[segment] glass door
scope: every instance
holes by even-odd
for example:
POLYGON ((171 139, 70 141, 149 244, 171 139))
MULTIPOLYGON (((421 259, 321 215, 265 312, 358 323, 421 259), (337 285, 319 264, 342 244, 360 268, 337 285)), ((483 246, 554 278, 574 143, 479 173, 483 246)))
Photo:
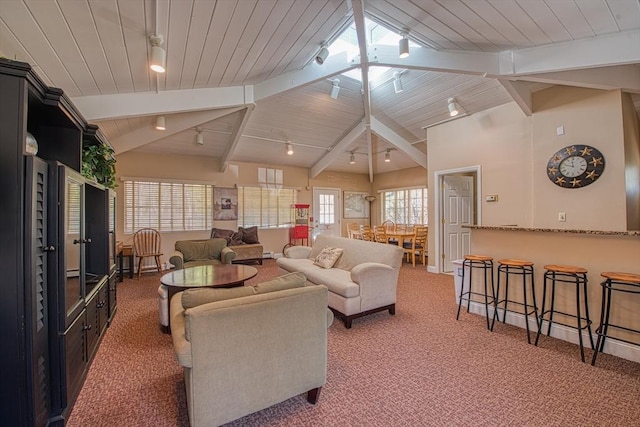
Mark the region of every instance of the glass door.
POLYGON ((64 199, 60 206, 63 214, 64 222, 63 226, 65 251, 65 276, 64 299, 66 318, 65 326, 69 325, 72 320, 81 312, 84 306, 83 298, 84 282, 84 216, 84 183, 81 176, 65 168, 64 181, 64 199))

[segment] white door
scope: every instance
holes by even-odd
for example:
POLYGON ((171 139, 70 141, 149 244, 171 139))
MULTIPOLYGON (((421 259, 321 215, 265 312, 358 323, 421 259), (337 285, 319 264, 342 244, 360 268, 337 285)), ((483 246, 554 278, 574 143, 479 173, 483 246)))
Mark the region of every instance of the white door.
POLYGON ((324 234, 340 236, 341 232, 340 219, 341 206, 340 199, 340 189, 334 188, 321 188, 315 187, 313 190, 313 205, 312 240, 319 234, 324 234))
POLYGON ((443 272, 453 272, 453 266, 452 261, 462 259, 465 255, 470 253, 470 229, 461 227, 464 225, 471 225, 473 221, 473 214, 474 198, 473 185, 474 179, 470 176, 445 175, 443 178, 443 247, 443 272))

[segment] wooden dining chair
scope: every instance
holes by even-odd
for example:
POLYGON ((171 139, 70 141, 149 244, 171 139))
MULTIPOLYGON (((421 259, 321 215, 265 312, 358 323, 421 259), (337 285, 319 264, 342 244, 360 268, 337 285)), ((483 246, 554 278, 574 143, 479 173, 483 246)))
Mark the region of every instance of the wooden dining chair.
POLYGON ((420 256, 423 265, 426 265, 427 248, 428 228, 424 226, 414 226, 414 235, 410 241, 405 241, 403 244, 403 248, 405 253, 407 257, 407 261, 409 260, 409 256, 411 256, 412 263, 415 268, 416 261, 416 255, 420 256))
POLYGON ((360 231, 361 239, 363 240, 370 241, 374 241, 374 235, 373 231, 370 226, 366 225, 361 225, 360 227, 360 231))
POLYGON ((355 223, 349 223, 348 222, 347 227, 348 238, 355 239, 361 239, 361 234, 359 225, 355 223))
POLYGON ((382 225, 378 226, 374 226, 374 241, 380 243, 385 243, 385 244, 389 243, 389 241, 386 232, 386 226, 382 225))
POLYGON ((163 254, 161 252, 161 235, 157 230, 150 228, 142 228, 135 232, 133 237, 134 255, 139 258, 138 265, 138 277, 139 279, 142 269, 142 263, 144 258, 154 257, 158 272, 162 272, 162 268, 160 258, 163 254))

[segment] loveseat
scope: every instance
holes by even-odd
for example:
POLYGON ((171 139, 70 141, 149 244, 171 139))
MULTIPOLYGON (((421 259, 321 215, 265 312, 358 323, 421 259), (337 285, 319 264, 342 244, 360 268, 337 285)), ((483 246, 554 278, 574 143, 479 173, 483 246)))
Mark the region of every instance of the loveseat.
POLYGON ((342 318, 346 328, 351 328, 353 319, 379 311, 389 310, 389 314, 395 314, 396 293, 399 270, 402 264, 403 250, 397 246, 327 235, 318 235, 312 247, 304 246, 293 246, 286 249, 283 257, 277 259, 277 264, 281 273, 302 272, 310 284, 324 285, 328 287, 328 305, 338 317, 342 318), (333 265, 328 268, 320 266, 321 251, 326 248, 337 248, 343 250, 333 265))
POLYGON ((327 353, 327 329, 334 317, 327 307, 327 288, 323 286, 305 286, 305 276, 295 272, 258 285, 226 289, 204 288, 186 290, 173 296, 171 302, 172 339, 177 359, 183 367, 190 426, 217 426, 263 409, 303 393, 307 393, 307 400, 315 405, 326 379, 327 353))
POLYGON ((261 266, 263 262, 263 245, 259 242, 257 225, 252 227, 238 227, 237 231, 212 227, 211 234, 211 238, 222 238, 226 239, 229 248, 236 252, 236 256, 232 262, 237 263, 258 262, 261 266))

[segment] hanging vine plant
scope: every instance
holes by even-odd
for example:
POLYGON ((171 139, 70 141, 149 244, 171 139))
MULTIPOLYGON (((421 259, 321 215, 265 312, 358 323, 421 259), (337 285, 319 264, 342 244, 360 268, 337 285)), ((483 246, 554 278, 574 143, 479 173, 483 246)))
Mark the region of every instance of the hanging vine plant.
POLYGON ((82 165, 82 175, 90 179, 94 180, 100 184, 112 189, 116 187, 115 170, 115 165, 116 161, 114 157, 114 151, 108 144, 93 144, 89 141, 83 142, 82 165))

